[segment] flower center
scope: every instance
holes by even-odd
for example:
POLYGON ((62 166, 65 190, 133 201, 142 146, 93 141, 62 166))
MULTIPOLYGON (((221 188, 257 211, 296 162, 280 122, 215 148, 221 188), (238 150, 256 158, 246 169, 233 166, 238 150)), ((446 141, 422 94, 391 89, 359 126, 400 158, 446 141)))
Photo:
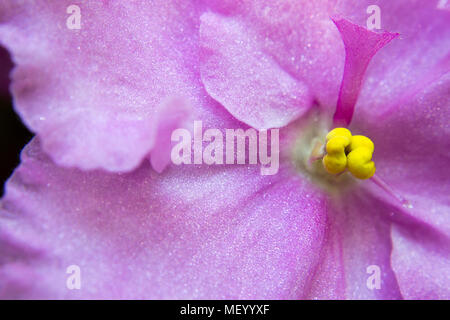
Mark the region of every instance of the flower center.
MULTIPOLYGON (((350 175, 343 174, 347 169, 347 156, 343 148, 345 163, 343 163, 342 154, 332 154, 326 150, 327 139, 331 124, 329 117, 318 110, 314 110, 304 117, 292 134, 294 143, 290 150, 290 157, 297 171, 315 184, 329 192, 337 192, 356 184, 357 180, 350 175), (341 166, 341 170, 331 166, 332 161, 337 166, 341 166), (328 156, 326 161, 327 165, 323 165, 325 156, 328 156)), ((338 144, 338 140, 334 140, 330 144, 330 149, 334 143, 338 144)))
POLYGON ((360 135, 353 135, 347 128, 336 128, 329 131, 331 124, 319 110, 314 110, 301 121, 294 132, 296 138, 291 151, 291 157, 296 169, 310 181, 329 192, 334 193, 340 193, 350 187, 358 185, 358 180, 364 180, 369 179, 392 197, 405 208, 412 208, 411 203, 400 195, 379 177, 375 174, 376 168, 372 158, 374 150, 374 143, 367 137, 360 135))

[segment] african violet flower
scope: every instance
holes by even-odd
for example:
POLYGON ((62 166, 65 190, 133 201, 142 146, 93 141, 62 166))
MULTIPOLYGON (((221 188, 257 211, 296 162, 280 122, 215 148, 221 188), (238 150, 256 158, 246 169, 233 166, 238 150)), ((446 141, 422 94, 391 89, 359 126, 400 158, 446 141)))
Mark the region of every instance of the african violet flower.
POLYGON ((7 193, 1 203, 0 238, 0 296, 6 298, 373 298, 449 298, 449 201, 448 137, 450 13, 433 1, 140 1, 85 1, 80 4, 81 29, 66 29, 67 9, 73 1, 9 1, 0 3, 0 42, 10 50, 16 64, 12 88, 17 112, 37 136, 22 152, 22 163, 7 184, 7 193), (280 128, 280 169, 276 175, 261 176, 257 165, 174 165, 169 163, 170 131, 187 125, 196 118, 209 128, 280 128), (409 207, 369 180, 357 180, 347 173, 336 176, 326 173, 320 161, 310 162, 315 143, 323 143, 336 108, 334 125, 348 126, 352 133, 369 137, 375 144, 376 175, 388 183, 390 192, 409 200, 409 207), (383 32, 366 30, 367 7, 373 4, 381 6, 383 32), (68 290, 66 268, 72 265, 80 266, 81 290, 68 290), (369 266, 377 266, 382 274, 379 289, 366 286, 369 266))

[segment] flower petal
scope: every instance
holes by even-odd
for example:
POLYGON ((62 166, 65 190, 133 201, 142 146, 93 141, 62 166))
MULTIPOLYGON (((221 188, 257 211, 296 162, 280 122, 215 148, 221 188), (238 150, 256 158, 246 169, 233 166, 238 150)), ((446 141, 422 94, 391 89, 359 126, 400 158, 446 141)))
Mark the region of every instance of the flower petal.
POLYGON ((375 33, 341 18, 334 18, 333 20, 339 30, 343 40, 345 47, 346 54, 344 72, 339 94, 336 110, 333 119, 334 126, 338 127, 342 126, 347 127, 350 123, 352 119, 355 106, 359 93, 361 89, 365 72, 373 56, 382 48, 398 35, 393 33, 386 32, 380 33, 375 33))
POLYGON ((65 24, 70 15, 66 10, 74 2, 67 0, 55 1, 50 4, 44 1, 19 2, 7 0, 0 3, 0 40, 11 52, 17 67, 13 74, 13 92, 16 109, 29 127, 41 137, 43 147, 58 164, 86 169, 102 168, 112 171, 126 171, 135 168, 153 147, 156 131, 153 127, 155 114, 162 101, 173 96, 185 98, 193 105, 199 105, 198 101, 204 94, 199 78, 198 63, 198 13, 195 5, 189 2, 176 3, 165 0, 141 3, 125 1, 105 1, 83 2, 80 6, 81 30, 69 29, 65 24))
POLYGON ((448 289, 449 283, 448 265, 450 256, 448 251, 450 232, 450 204, 448 196, 450 192, 450 171, 448 167, 450 146, 449 139, 449 115, 447 111, 450 105, 448 94, 450 87, 450 73, 442 75, 447 70, 438 68, 427 80, 432 82, 414 94, 403 99, 401 104, 379 116, 369 117, 364 121, 354 123, 355 127, 365 129, 364 133, 371 137, 376 144, 374 158, 377 165, 377 174, 388 183, 395 192, 410 202, 412 206, 403 208, 399 202, 372 185, 372 192, 379 198, 392 203, 394 209, 392 217, 397 223, 392 229, 392 238, 393 246, 392 263, 403 297, 410 299, 448 299, 450 293, 448 289))
POLYGON ((394 109, 387 113, 373 117, 367 115, 366 119, 356 121, 352 127, 352 132, 365 134, 371 138, 375 145, 374 160, 377 167, 377 175, 382 179, 400 196, 407 199, 411 204, 413 208, 402 208, 401 204, 376 186, 371 186, 373 193, 401 208, 399 218, 423 223, 450 237, 450 204, 448 196, 450 192, 450 171, 448 165, 450 159, 449 152, 450 148, 449 129, 450 116, 447 111, 450 106, 450 101, 448 93, 450 89, 450 73, 442 76, 394 109))
POLYGON ((400 226, 392 226, 392 233, 393 250, 392 257, 392 265, 397 277, 402 294, 407 299, 442 299, 446 300, 450 299, 450 253, 448 249, 450 245, 449 237, 436 237, 435 232, 417 228, 414 230, 400 226))
POLYGON ((207 92, 218 101, 231 113, 238 119, 251 126, 258 129, 264 129, 284 126, 295 119, 308 110, 312 102, 307 87, 283 70, 274 59, 261 51, 257 44, 263 39, 258 39, 242 24, 235 20, 212 13, 204 13, 201 18, 200 34, 202 47, 201 60, 201 76, 207 92))
POLYGON ((322 261, 314 278, 312 287, 308 297, 315 299, 398 299, 402 298, 390 262, 390 256, 392 247, 390 237, 390 220, 385 218, 389 216, 390 207, 373 197, 362 188, 349 191, 342 199, 335 199, 328 204, 329 212, 328 217, 330 226, 327 233, 327 240, 322 252, 322 261), (376 267, 380 272, 380 285, 378 289, 370 277, 376 277, 376 267))
POLYGON ((171 99, 163 103, 160 109, 155 126, 157 129, 155 144, 150 154, 150 162, 152 166, 156 171, 161 173, 165 167, 169 165, 171 160, 170 156, 171 150, 171 135, 173 131, 179 128, 190 128, 190 122, 194 122, 194 119, 190 119, 192 112, 190 106, 186 105, 185 101, 178 99, 171 99))
POLYGON ((450 56, 450 12, 437 8, 438 1, 404 0, 391 1, 387 0, 378 1, 366 0, 358 0, 354 1, 340 0, 335 8, 335 12, 360 25, 365 26, 370 15, 365 11, 369 6, 375 4, 379 6, 381 15, 381 29, 400 33, 400 36, 375 55, 366 72, 366 78, 357 103, 355 117, 362 117, 380 115, 395 109, 402 104, 404 99, 414 95, 435 80, 443 64, 450 56))
POLYGON ((287 176, 281 172, 273 176, 260 176, 258 166, 187 166, 169 169, 159 176, 146 163, 132 173, 114 174, 95 171, 87 173, 74 169, 64 169, 56 166, 43 154, 36 139, 23 152, 22 163, 8 183, 6 197, 1 203, 0 236, 2 252, 0 288, 6 283, 10 290, 2 293, 4 298, 11 298, 10 292, 14 292, 14 297, 27 298, 293 298, 302 297, 306 288, 310 286, 310 275, 317 264, 325 230, 324 202, 323 196, 297 177, 287 176), (66 267, 77 264, 81 270, 81 290, 67 290, 66 267), (24 281, 18 282, 22 274, 29 274, 24 281), (14 259, 3 254, 6 250, 10 251, 14 259))
MULTIPOLYGON (((225 58, 228 63, 234 66, 232 75, 236 82, 230 84, 231 88, 238 87, 239 83, 246 81, 241 75, 251 73, 253 81, 257 76, 267 79, 273 83, 266 83, 267 88, 273 88, 274 93, 279 92, 274 86, 279 82, 263 70, 251 68, 256 66, 273 68, 273 62, 277 67, 276 75, 280 73, 284 79, 288 75, 299 82, 308 86, 308 92, 322 105, 329 110, 335 108, 344 62, 344 50, 339 33, 330 18, 333 3, 327 0, 318 0, 314 1, 302 0, 243 1, 205 1, 219 21, 223 21, 220 35, 239 33, 235 37, 248 47, 227 41, 227 47, 219 48, 215 51, 218 57, 225 58), (245 55, 249 60, 249 65, 241 65, 240 57, 245 55), (251 54, 248 49, 255 48, 258 54, 251 54)), ((254 82, 244 83, 245 87, 257 86, 254 82)), ((216 38, 216 46, 220 46, 224 42, 216 38)), ((220 92, 213 92, 217 96, 224 100, 220 92)), ((266 96, 273 93, 265 91, 260 94, 266 96)), ((254 104, 247 106, 247 110, 256 106, 254 104)), ((225 67, 218 66, 222 72, 225 67)), ((225 104, 226 109, 231 107, 225 104)), ((221 75, 217 76, 222 79, 221 75)))

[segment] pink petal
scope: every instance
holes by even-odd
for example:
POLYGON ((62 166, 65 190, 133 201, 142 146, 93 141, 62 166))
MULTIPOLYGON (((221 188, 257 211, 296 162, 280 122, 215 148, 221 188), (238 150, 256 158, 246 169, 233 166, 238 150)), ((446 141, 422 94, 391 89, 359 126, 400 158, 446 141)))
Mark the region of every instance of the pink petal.
POLYGON ((204 13, 201 18, 200 32, 202 49, 201 58, 201 76, 207 92, 238 119, 249 125, 258 129, 264 129, 284 126, 308 110, 312 101, 306 86, 284 71, 273 58, 265 54, 258 45, 264 39, 259 39, 237 21, 211 13, 204 13))
POLYGON ((401 208, 401 219, 412 220, 432 227, 444 234, 450 236, 450 204, 448 196, 450 192, 450 170, 448 166, 450 145, 448 124, 450 120, 448 110, 450 106, 450 100, 448 94, 450 90, 450 72, 427 86, 389 112, 380 116, 374 116, 366 115, 366 119, 362 120, 357 119, 352 127, 352 132, 365 134, 373 140, 375 145, 374 161, 377 167, 377 175, 384 180, 399 196, 408 199, 413 208, 402 208, 401 204, 376 186, 372 186, 372 190, 380 198, 384 199, 401 208))
POLYGON ((407 299, 442 299, 446 300, 450 299, 450 254, 448 249, 450 245, 449 237, 436 237, 435 232, 429 232, 425 229, 412 231, 398 226, 393 226, 392 231, 392 239, 394 249, 392 255, 392 265, 397 277, 402 294, 407 299))
POLYGON ((437 8, 438 0, 429 1, 411 0, 381 1, 361 0, 353 1, 341 0, 336 7, 335 12, 364 27, 369 16, 366 12, 367 6, 376 4, 380 7, 381 17, 381 29, 393 32, 397 32, 401 35, 375 55, 366 72, 366 78, 358 100, 356 117, 364 116, 363 111, 373 116, 389 112, 399 106, 406 97, 414 95, 435 79, 436 71, 448 59, 450 52, 450 11, 443 10, 437 8))
POLYGON ((343 195, 342 199, 333 199, 328 206, 329 210, 328 217, 330 227, 327 232, 326 243, 322 250, 322 261, 314 278, 312 287, 308 297, 314 299, 397 299, 402 298, 390 262, 390 256, 392 247, 390 239, 390 223, 388 219, 390 208, 383 203, 374 198, 361 187, 355 187, 360 189, 355 189, 343 195), (380 288, 368 287, 367 283, 368 278, 372 276, 374 271, 368 268, 372 266, 378 267, 380 271, 380 288))
POLYGON ((364 133, 371 137, 375 144, 375 152, 374 156, 378 176, 385 180, 398 195, 410 201, 411 207, 403 208, 400 203, 373 185, 371 190, 379 198, 391 203, 393 207, 392 219, 398 223, 392 230, 393 249, 392 263, 403 297, 410 299, 448 299, 450 293, 448 289, 450 285, 448 269, 449 258, 450 216, 450 171, 448 165, 450 159, 448 153, 450 149, 448 124, 450 120, 447 110, 450 106, 448 95, 450 88, 450 74, 440 75, 445 69, 433 74, 437 79, 401 104, 391 111, 380 116, 368 117, 365 122, 354 122, 355 128, 364 128, 364 133))
POLYGON ((400 226, 392 229, 393 246, 392 263, 403 297, 410 299, 448 299, 450 295, 448 266, 449 262, 450 204, 448 196, 450 192, 450 175, 448 150, 450 149, 448 125, 450 119, 447 111, 450 105, 448 94, 450 87, 450 75, 446 74, 419 92, 414 98, 404 102, 390 113, 370 119, 369 123, 358 125, 365 127, 367 134, 374 138, 375 146, 375 159, 378 174, 400 195, 410 201, 412 208, 403 208, 390 197, 376 189, 372 190, 381 197, 401 208, 392 218, 401 222, 400 226))
MULTIPOLYGON (((387 182, 396 193, 410 201, 412 208, 403 208, 397 201, 374 186, 372 190, 376 196, 392 203, 394 209, 392 219, 399 223, 392 230, 393 249, 392 263, 403 297, 411 299, 448 298, 448 240, 450 233, 450 204, 448 198, 450 191, 449 149, 448 130, 450 101, 448 95, 450 88, 450 46, 449 11, 436 9, 437 1, 387 1, 382 4, 382 27, 401 32, 401 37, 377 55, 367 72, 368 77, 360 98, 359 111, 353 122, 352 130, 370 136, 375 143, 374 157, 378 175, 387 182)), ((369 3, 362 1, 347 12, 355 12, 369 3)))
POLYGON ((22 154, 22 164, 8 183, 6 198, 1 202, 0 235, 1 242, 0 287, 8 286, 2 297, 10 298, 13 291, 14 297, 27 298, 291 298, 301 298, 310 284, 310 276, 317 264, 325 230, 324 201, 323 196, 297 177, 280 173, 274 176, 261 176, 257 166, 213 166, 207 167, 188 166, 172 168, 158 176, 146 163, 132 173, 114 174, 95 171, 89 173, 57 167, 43 154, 37 141, 33 141, 22 154), (67 290, 66 267, 77 264, 81 269, 81 290, 67 290))
POLYGON ((155 126, 157 127, 156 138, 155 144, 150 154, 150 159, 153 169, 160 173, 164 170, 164 168, 170 164, 171 160, 170 155, 172 146, 171 143, 171 135, 173 131, 179 128, 189 128, 194 119, 190 119, 192 112, 190 107, 183 100, 177 99, 173 99, 164 102, 158 115, 155 126))
MULTIPOLYGON (((230 101, 232 88, 236 88, 239 98, 251 95, 255 97, 255 102, 247 106, 241 106, 241 112, 244 116, 255 108, 255 103, 260 104, 271 95, 274 99, 273 108, 282 106, 286 102, 276 100, 276 95, 282 88, 276 87, 281 80, 273 78, 279 75, 285 80, 288 74, 292 79, 308 86, 308 91, 317 101, 328 109, 335 108, 344 61, 344 50, 339 33, 329 17, 333 5, 329 1, 289 0, 275 0, 271 1, 205 1, 214 13, 208 17, 215 17, 216 24, 213 30, 204 28, 204 33, 224 37, 207 41, 207 48, 213 47, 213 62, 220 73, 209 70, 210 81, 215 83, 214 91, 208 90, 217 99, 223 103, 226 108, 235 110, 240 100, 230 101), (225 72, 232 77, 233 82, 224 79, 225 72), (263 83, 255 81, 256 77, 270 81, 263 83), (234 43, 229 40, 230 35, 239 39, 234 43), (246 81, 244 75, 250 76, 253 81, 246 81), (252 90, 258 88, 263 91, 255 94, 252 90), (218 89, 223 87, 226 92, 222 94, 218 89), (260 68, 268 68, 274 75, 260 68), (242 84, 246 89, 238 88, 242 84), (218 65, 222 60, 225 65, 218 65), (220 79, 227 83, 220 83, 220 79), (248 88, 248 92, 243 91, 248 88)), ((271 107, 263 104, 264 111, 271 107)), ((299 100, 301 93, 297 92, 299 100)))
POLYGON ((63 0, 50 3, 43 1, 22 2, 12 1, 2 1, 0 8, 0 40, 11 52, 17 67, 13 74, 13 91, 16 109, 29 127, 41 137, 43 147, 58 164, 86 169, 102 168, 112 171, 124 171, 133 169, 145 158, 153 147, 156 131, 153 125, 158 106, 167 98, 174 96, 187 99, 194 105, 201 105, 200 101, 204 95, 199 81, 197 40, 198 28, 198 15, 193 4, 186 2, 176 4, 166 0, 141 3, 125 1, 97 1, 81 3, 81 30, 71 30, 66 27, 66 21, 69 16, 66 10, 74 1, 63 0))
POLYGON ((386 32, 380 33, 375 33, 341 18, 335 18, 334 21, 341 34, 345 47, 346 54, 344 72, 339 94, 336 111, 333 118, 334 126, 348 126, 352 119, 355 105, 362 86, 364 74, 373 56, 382 48, 398 35, 393 33, 386 32))
POLYGON ((442 10, 446 10, 450 11, 450 2, 447 0, 439 0, 438 5, 437 3, 437 8, 442 10))

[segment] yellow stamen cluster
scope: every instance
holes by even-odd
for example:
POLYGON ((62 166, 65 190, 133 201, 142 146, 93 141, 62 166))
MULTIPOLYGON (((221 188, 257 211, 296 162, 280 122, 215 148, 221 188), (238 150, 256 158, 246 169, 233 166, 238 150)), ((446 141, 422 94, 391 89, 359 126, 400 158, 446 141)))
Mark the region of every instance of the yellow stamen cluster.
POLYGON ((352 136, 351 132, 345 128, 335 128, 328 133, 326 137, 326 154, 322 160, 324 166, 327 172, 331 174, 338 174, 344 172, 347 168, 353 176, 359 179, 367 179, 373 176, 376 169, 372 157, 374 150, 374 144, 369 138, 359 135, 352 136))

